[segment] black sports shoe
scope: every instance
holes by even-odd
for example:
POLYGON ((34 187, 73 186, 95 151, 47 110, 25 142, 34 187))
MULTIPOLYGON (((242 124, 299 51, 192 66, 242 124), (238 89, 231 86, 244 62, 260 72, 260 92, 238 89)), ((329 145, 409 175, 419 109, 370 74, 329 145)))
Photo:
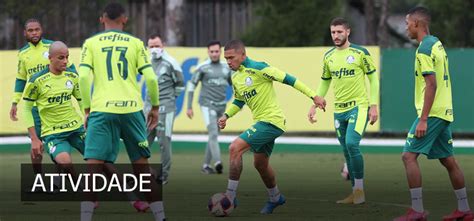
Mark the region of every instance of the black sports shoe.
POLYGON ((220 163, 215 166, 215 170, 216 170, 218 174, 222 174, 223 170, 223 166, 222 163, 220 163))
POLYGON ((201 170, 202 173, 207 174, 214 174, 215 172, 211 167, 207 166, 205 168, 204 166, 201 170))

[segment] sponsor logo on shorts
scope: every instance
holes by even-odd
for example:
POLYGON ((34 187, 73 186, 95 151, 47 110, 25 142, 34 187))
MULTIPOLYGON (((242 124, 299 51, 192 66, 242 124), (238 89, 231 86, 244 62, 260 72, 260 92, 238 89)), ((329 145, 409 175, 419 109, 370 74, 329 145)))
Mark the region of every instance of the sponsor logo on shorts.
POLYGON ((56 149, 56 147, 52 141, 48 143, 48 146, 50 154, 54 153, 56 149))
POLYGON ((355 123, 356 119, 355 120, 356 116, 354 114, 349 116, 351 117, 350 118, 348 122, 351 123, 355 123))
POLYGON ((247 130, 246 132, 249 138, 252 134, 250 133, 251 132, 247 130))
POLYGON ((336 119, 334 123, 336 129, 338 129, 340 126, 340 122, 336 119))
POLYGON ((56 148, 56 146, 52 146, 50 149, 50 153, 53 154, 55 152, 56 148))
POLYGON ((145 141, 139 142, 138 145, 139 147, 144 148, 148 148, 149 146, 148 142, 146 139, 145 141))

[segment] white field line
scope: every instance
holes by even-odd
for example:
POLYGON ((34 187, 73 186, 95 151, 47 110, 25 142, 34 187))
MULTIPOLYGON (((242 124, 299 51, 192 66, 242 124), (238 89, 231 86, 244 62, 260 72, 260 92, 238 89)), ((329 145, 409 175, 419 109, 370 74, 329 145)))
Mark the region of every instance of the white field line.
MULTIPOLYGON (((295 144, 318 145, 339 145, 337 138, 305 137, 281 137, 276 139, 276 143, 287 144, 295 144)), ((361 140, 361 146, 384 146, 403 147, 406 139, 381 139, 367 138, 361 140)), ((173 141, 188 142, 207 142, 208 138, 207 135, 178 134, 177 134, 172 137, 173 141)), ((26 144, 30 142, 29 138, 26 136, 17 136, 13 137, 0 137, 0 145, 13 144, 26 144)), ((454 140, 453 143, 455 147, 474 148, 474 140, 454 140)), ((219 141, 225 143, 230 143, 238 136, 222 135, 219 137, 219 141)))

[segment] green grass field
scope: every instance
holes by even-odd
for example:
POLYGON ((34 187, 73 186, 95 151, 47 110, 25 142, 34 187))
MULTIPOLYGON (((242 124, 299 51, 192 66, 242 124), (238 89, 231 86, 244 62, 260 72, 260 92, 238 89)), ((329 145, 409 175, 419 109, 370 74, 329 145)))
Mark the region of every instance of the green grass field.
MULTIPOLYGON (((267 198, 266 190, 257 172, 253 167, 253 157, 249 152, 244 159, 244 168, 238 191, 239 207, 227 218, 217 218, 210 216, 206 208, 208 199, 212 194, 225 191, 227 183, 227 162, 224 175, 204 175, 199 172, 203 159, 204 143, 174 143, 172 171, 169 182, 163 189, 166 215, 170 221, 209 220, 360 220, 389 220, 405 212, 410 203, 404 170, 400 157, 401 147, 363 147, 365 162, 365 186, 367 203, 360 205, 339 205, 334 202, 344 197, 350 192, 350 182, 343 181, 339 173, 344 158, 338 146, 317 146, 280 144, 275 147, 271 163, 276 172, 278 185, 287 198, 287 204, 279 208, 271 215, 260 215, 259 212, 267 198)), ((79 202, 21 202, 19 193, 20 163, 29 163, 28 145, 0 146, 0 221, 21 220, 47 221, 62 220, 79 220, 79 202)), ((456 201, 445 169, 436 161, 429 161, 422 155, 420 162, 423 174, 425 208, 430 212, 430 220, 440 220, 442 215, 449 213, 456 208, 456 201)), ((152 213, 139 214, 126 202, 100 202, 100 207, 95 211, 94 220, 108 220, 112 221, 125 220, 152 220, 152 213)), ((474 148, 456 149, 456 156, 465 174, 471 206, 474 206, 474 148)), ((151 162, 159 163, 158 148, 154 147, 151 162)), ((127 163, 128 159, 123 150, 118 162, 127 163)), ((224 162, 228 161, 226 145, 222 145, 224 162)), ((74 162, 82 162, 80 155, 74 154, 74 162)), ((50 163, 49 157, 45 157, 43 161, 50 163)))

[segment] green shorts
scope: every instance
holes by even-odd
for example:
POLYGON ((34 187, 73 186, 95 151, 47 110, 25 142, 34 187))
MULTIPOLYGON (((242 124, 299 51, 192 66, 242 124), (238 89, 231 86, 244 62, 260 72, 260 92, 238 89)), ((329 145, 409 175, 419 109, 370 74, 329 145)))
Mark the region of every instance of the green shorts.
POLYGON ((270 123, 259 121, 252 126, 241 134, 238 136, 242 139, 247 142, 250 146, 252 152, 257 153, 264 153, 268 156, 270 156, 272 152, 274 144, 275 139, 282 135, 284 131, 274 125, 270 123))
POLYGON ((34 122, 35 131, 37 135, 41 140, 41 121, 39 113, 37 106, 33 106, 32 110, 32 114, 34 121, 34 122))
POLYGON ((138 112, 123 114, 119 114, 100 112, 92 112, 89 116, 88 121, 86 143, 84 158, 86 159, 94 159, 114 163, 119 153, 120 137, 124 143, 131 162, 134 162, 142 157, 149 158, 150 156, 149 146, 147 140, 147 131, 145 123, 145 118, 142 111, 136 111, 138 112))
POLYGON ((403 152, 421 153, 426 155, 428 159, 439 159, 448 157, 453 155, 452 134, 450 124, 450 122, 444 120, 439 118, 433 117, 429 117, 427 123, 427 130, 425 135, 421 139, 414 136, 419 119, 419 117, 415 120, 408 134, 403 152))
POLYGON ((54 162, 57 155, 64 152, 71 153, 72 148, 74 148, 82 154, 84 153, 84 147, 85 131, 82 126, 74 130, 44 136, 43 140, 47 147, 48 152, 53 162, 54 162))

